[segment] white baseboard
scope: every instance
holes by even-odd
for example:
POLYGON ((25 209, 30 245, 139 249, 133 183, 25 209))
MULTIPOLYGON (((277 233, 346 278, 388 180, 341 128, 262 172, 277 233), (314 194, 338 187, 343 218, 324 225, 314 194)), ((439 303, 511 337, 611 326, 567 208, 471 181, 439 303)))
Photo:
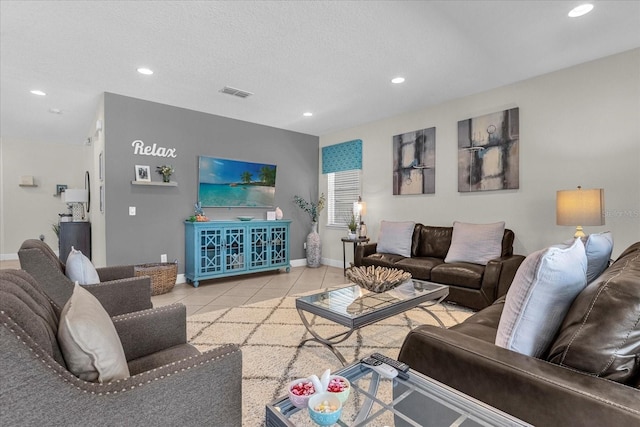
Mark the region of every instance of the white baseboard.
POLYGON ((0 254, 0 261, 17 260, 19 259, 17 253, 13 253, 9 254, 0 254))

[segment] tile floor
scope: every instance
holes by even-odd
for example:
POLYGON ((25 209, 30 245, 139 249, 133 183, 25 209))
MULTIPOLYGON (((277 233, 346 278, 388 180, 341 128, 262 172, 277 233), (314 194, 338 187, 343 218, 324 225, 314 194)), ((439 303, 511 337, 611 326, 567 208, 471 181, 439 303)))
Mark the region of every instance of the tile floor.
MULTIPOLYGON (((176 284, 172 291, 165 294, 152 297, 154 307, 180 302, 186 306, 188 316, 240 305, 248 304, 279 297, 308 292, 316 289, 329 287, 348 283, 341 268, 322 266, 318 268, 294 267, 288 274, 283 270, 276 272, 261 273, 210 280, 201 281, 199 287, 195 288, 189 283, 176 284)), ((0 269, 9 268, 19 268, 19 261, 0 261, 0 269)))
POLYGON ((294 267, 288 274, 283 270, 276 272, 262 273, 202 281, 196 289, 190 284, 177 284, 171 292, 165 294, 152 297, 153 306, 159 306, 179 302, 186 306, 188 316, 231 307, 249 304, 283 296, 303 293, 322 288, 348 283, 341 268, 322 266, 318 268, 294 267))

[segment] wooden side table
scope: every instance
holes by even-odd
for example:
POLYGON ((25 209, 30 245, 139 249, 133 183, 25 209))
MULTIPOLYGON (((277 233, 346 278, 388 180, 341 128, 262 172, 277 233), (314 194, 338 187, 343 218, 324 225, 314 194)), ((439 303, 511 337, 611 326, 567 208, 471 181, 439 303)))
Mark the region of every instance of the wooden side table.
POLYGON ((343 275, 347 276, 346 275, 346 256, 345 243, 353 243, 353 247, 354 259, 355 257, 356 248, 359 244, 368 243, 370 239, 367 237, 358 237, 354 239, 346 238, 348 237, 346 237, 341 238, 341 239, 343 247, 343 275))

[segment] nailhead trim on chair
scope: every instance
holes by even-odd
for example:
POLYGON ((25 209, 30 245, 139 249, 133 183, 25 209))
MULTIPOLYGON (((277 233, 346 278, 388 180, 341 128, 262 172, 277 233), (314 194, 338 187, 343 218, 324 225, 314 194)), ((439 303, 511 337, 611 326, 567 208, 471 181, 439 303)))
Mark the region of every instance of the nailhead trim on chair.
MULTIPOLYGON (((16 324, 11 317, 7 315, 5 311, 0 310, 0 313, 6 316, 12 323, 3 322, 3 325, 7 327, 21 343, 25 345, 34 355, 38 359, 48 368, 54 371, 62 380, 71 384, 78 390, 98 396, 114 394, 126 392, 172 375, 218 360, 240 351, 236 346, 235 350, 226 352, 215 357, 202 360, 167 373, 130 386, 130 388, 124 387, 120 390, 110 391, 92 391, 85 388, 107 387, 111 387, 121 383, 131 382, 138 377, 150 376, 151 374, 194 359, 194 355, 186 358, 152 370, 143 372, 134 376, 104 384, 84 381, 74 376, 63 367, 57 364, 55 366, 49 362, 53 359, 42 350, 36 342, 32 343, 36 348, 32 347, 15 329, 16 324)), ((204 352, 201 356, 197 356, 198 360, 209 353, 204 352)))

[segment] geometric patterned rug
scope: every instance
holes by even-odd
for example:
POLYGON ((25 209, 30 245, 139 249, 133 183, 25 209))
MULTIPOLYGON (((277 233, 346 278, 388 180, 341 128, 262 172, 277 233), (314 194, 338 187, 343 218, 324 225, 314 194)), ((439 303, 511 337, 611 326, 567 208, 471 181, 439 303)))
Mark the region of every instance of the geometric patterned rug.
MULTIPOLYGON (((243 395, 252 395, 251 399, 243 398, 243 426, 256 427, 264 425, 265 405, 286 393, 286 386, 291 380, 315 374, 319 376, 328 368, 333 372, 341 368, 342 364, 329 349, 315 342, 307 342, 303 347, 297 347, 301 341, 310 337, 295 308, 295 296, 287 296, 248 305, 215 311, 189 317, 187 321, 188 341, 202 351, 234 342, 242 348, 243 366, 243 395)), ((405 336, 413 328, 422 324, 437 325, 436 321, 421 309, 415 308, 404 313, 360 329, 343 342, 336 346, 349 363, 377 351, 395 359, 405 336)), ((442 303, 428 308, 448 327, 458 324, 473 314, 473 310, 447 303, 442 303)), ((347 329, 320 317, 307 315, 310 321, 322 336, 331 336, 347 329)))

